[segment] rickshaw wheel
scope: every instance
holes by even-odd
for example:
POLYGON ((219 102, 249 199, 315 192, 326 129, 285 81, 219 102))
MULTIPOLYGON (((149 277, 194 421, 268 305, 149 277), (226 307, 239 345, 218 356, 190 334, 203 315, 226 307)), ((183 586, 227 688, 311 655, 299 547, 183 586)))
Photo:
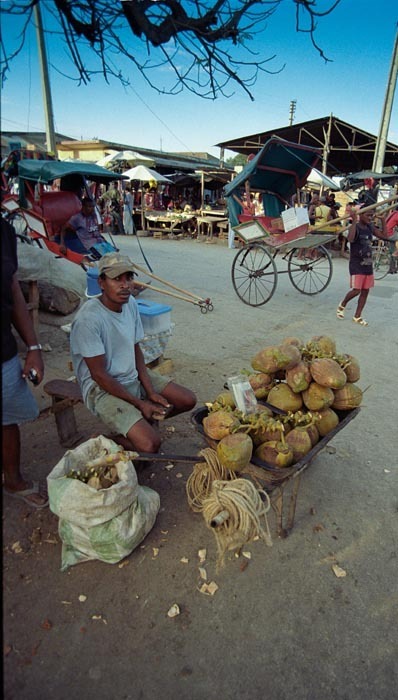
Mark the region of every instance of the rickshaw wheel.
POLYGON ((294 287, 303 294, 310 295, 314 295, 323 291, 328 285, 331 279, 333 266, 331 256, 323 245, 311 250, 319 256, 315 259, 307 258, 300 258, 299 255, 303 253, 303 249, 293 249, 288 258, 288 272, 290 280, 294 287))
POLYGON ((374 276, 375 280, 380 280, 384 278, 389 272, 390 268, 390 255, 389 251, 388 246, 384 244, 380 245, 382 241, 378 241, 378 245, 374 246, 372 253, 373 261, 374 276))
POLYGON ((233 286, 238 297, 246 304, 255 307, 260 306, 268 302, 274 293, 277 283, 277 269, 273 258, 266 246, 256 243, 252 243, 245 246, 238 252, 233 261, 231 273, 233 286))

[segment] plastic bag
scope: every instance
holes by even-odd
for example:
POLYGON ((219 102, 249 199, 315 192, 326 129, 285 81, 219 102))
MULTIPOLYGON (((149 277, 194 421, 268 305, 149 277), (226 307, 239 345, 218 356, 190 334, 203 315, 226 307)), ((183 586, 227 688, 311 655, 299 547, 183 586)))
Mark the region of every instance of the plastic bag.
POLYGON ((160 505, 159 495, 150 488, 139 485, 133 463, 121 461, 116 463, 119 481, 107 489, 96 490, 79 480, 65 477, 71 469, 84 468, 87 462, 102 455, 120 452, 120 446, 103 436, 99 436, 80 445, 73 450, 68 451, 47 477, 50 509, 59 517, 59 533, 62 543, 62 555, 61 572, 70 566, 85 561, 96 559, 108 563, 116 563, 128 555, 138 546, 153 527, 160 505))

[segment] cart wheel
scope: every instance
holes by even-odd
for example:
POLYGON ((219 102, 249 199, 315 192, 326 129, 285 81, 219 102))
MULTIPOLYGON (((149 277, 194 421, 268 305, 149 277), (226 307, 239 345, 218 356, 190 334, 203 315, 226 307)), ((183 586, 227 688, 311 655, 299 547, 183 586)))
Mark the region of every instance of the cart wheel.
POLYGON ((288 259, 288 271, 289 277, 294 287, 303 294, 310 295, 314 295, 323 291, 328 285, 331 279, 333 267, 331 257, 329 253, 324 246, 320 246, 313 249, 296 248, 292 250, 288 259), (303 257, 306 252, 316 254, 319 256, 315 259, 303 257))
MULTIPOLYGON (((381 280, 389 273, 390 269, 390 254, 388 246, 384 244, 375 246, 372 252, 374 275, 375 280, 381 280)), ((391 261, 395 260, 392 257, 391 261)))
POLYGON ((266 246, 259 243, 253 243, 243 247, 237 254, 233 261, 231 274, 233 286, 239 298, 246 304, 254 307, 263 305, 272 297, 277 283, 277 269, 273 258, 266 246))

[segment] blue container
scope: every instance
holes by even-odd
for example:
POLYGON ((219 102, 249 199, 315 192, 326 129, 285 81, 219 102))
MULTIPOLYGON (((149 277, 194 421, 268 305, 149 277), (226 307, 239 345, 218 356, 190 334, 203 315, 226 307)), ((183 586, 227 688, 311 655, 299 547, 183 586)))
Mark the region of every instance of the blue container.
POLYGON ((99 270, 95 267, 91 267, 87 270, 86 277, 87 281, 87 285, 86 296, 89 297, 93 297, 97 296, 101 294, 101 289, 98 283, 99 270))
POLYGON ((171 311, 172 307, 158 303, 146 300, 137 300, 137 302, 144 331, 146 335, 152 335, 164 332, 165 331, 170 331, 171 327, 171 311))

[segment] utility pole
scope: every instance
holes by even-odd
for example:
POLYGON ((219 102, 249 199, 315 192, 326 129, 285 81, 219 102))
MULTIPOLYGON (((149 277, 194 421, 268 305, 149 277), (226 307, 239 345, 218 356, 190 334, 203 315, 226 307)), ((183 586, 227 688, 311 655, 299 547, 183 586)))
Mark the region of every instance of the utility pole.
POLYGON ((388 133, 397 79, 398 65, 398 30, 397 30, 393 52, 390 71, 387 86, 382 114, 378 137, 376 144, 372 168, 374 172, 379 173, 383 172, 385 153, 388 133))
POLYGON ((294 114, 296 109, 296 100, 292 100, 290 103, 289 120, 289 125, 292 126, 294 118, 294 114))
POLYGON ((46 138, 47 150, 57 158, 57 152, 54 125, 52 102, 47 59, 46 49, 45 45, 43 27, 39 1, 33 7, 35 21, 38 47, 44 105, 46 129, 46 138))

